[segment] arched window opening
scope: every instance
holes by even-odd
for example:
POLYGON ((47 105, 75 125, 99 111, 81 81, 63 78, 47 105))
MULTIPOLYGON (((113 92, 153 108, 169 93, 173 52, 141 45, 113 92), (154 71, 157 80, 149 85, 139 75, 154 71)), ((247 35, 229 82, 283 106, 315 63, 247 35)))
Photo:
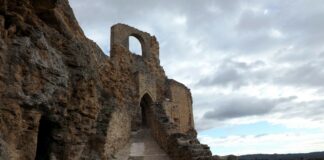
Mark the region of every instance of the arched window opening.
POLYGON ((51 144, 53 143, 52 134, 54 127, 55 129, 55 124, 46 118, 42 116, 39 123, 38 133, 37 142, 37 147, 35 160, 46 160, 50 159, 49 154, 50 156, 51 144))
POLYGON ((142 46, 140 40, 134 36, 129 36, 129 51, 133 53, 138 55, 142 55, 142 46))
POLYGON ((147 94, 145 94, 141 99, 140 105, 141 109, 142 122, 142 126, 145 127, 149 126, 148 125, 149 112, 149 108, 152 104, 153 102, 151 97, 147 94))

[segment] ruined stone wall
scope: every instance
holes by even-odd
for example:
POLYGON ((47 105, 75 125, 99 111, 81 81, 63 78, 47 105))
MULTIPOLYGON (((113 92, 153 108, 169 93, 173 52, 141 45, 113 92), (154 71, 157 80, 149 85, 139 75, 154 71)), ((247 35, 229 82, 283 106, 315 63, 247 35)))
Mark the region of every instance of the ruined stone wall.
POLYGON ((107 135, 105 143, 105 147, 104 154, 105 152, 105 157, 108 157, 123 147, 128 141, 130 136, 131 130, 131 119, 130 115, 127 110, 118 108, 117 110, 112 113, 110 121, 108 126, 107 135))
POLYGON ((201 157, 203 152, 210 156, 210 151, 199 144, 195 134, 190 135, 194 123, 188 118, 192 116, 190 91, 178 83, 170 83, 159 63, 159 46, 155 37, 123 24, 118 24, 112 27, 111 57, 106 56, 96 44, 85 37, 75 18, 67 0, 0 0, 0 159, 17 160, 31 160, 45 158, 70 160, 83 159, 111 159, 111 155, 125 145, 128 141, 131 129, 136 129, 141 118, 140 100, 144 94, 149 94, 154 104, 152 109, 148 111, 149 122, 152 133, 160 145, 175 159, 185 159, 182 157, 201 157), (132 54, 128 49, 128 36, 135 36, 141 42, 143 50, 142 56, 132 54), (171 99, 170 103, 179 111, 165 113, 162 105, 166 99, 171 99), (179 118, 179 124, 173 123, 174 116, 179 118), (203 151, 193 155, 195 147, 203 151), (193 141, 189 143, 183 143, 183 139, 193 141), (189 114, 184 115, 176 113, 182 111, 189 114), (177 137, 179 131, 184 132, 177 137), (175 95, 179 94, 179 98, 175 95))
POLYGON ((163 68, 160 66, 158 56, 158 43, 155 38, 155 37, 145 32, 140 31, 132 27, 128 26, 124 24, 117 24, 111 27, 111 45, 112 49, 110 53, 111 55, 111 61, 116 67, 121 68, 128 69, 131 73, 127 74, 134 79, 136 89, 135 94, 132 98, 133 99, 134 107, 130 109, 132 128, 132 130, 136 130, 140 128, 141 124, 141 112, 139 103, 141 99, 144 94, 149 94, 154 101, 158 101, 164 98, 166 78, 163 68), (128 48, 128 40, 131 35, 136 35, 136 37, 139 41, 141 43, 143 54, 142 56, 131 53, 128 48), (118 47, 118 50, 113 49, 118 47))
POLYGON ((191 94, 189 89, 182 84, 176 81, 172 80, 168 80, 168 85, 169 89, 168 94, 169 92, 170 98, 167 102, 163 103, 167 114, 175 124, 177 124, 178 128, 180 132, 185 133, 189 130, 194 128, 193 114, 192 111, 192 99, 191 94))
MULTIPOLYGON (((151 42, 154 42, 155 37, 150 37, 152 36, 148 33, 144 32, 137 29, 124 24, 117 24, 111 27, 111 48, 115 45, 120 45, 128 49, 129 47, 129 36, 133 36, 138 39, 141 45, 142 49, 142 56, 143 58, 148 60, 149 61, 157 61, 159 58, 159 54, 157 46, 153 43, 151 42)), ((114 55, 119 53, 111 53, 111 56, 116 56, 114 55)))
POLYGON ((196 136, 196 131, 193 129, 186 132, 188 133, 179 133, 177 125, 170 121, 170 119, 163 108, 160 103, 154 103, 150 108, 150 126, 152 134, 155 139, 161 147, 161 148, 165 150, 172 159, 177 160, 216 160, 218 157, 213 157, 210 150, 208 146, 200 143, 196 136))
POLYGON ((103 115, 103 120, 104 127, 100 128, 108 128, 104 131, 103 135, 107 135, 103 141, 104 149, 102 152, 104 153, 105 157, 109 157, 115 153, 116 151, 120 149, 128 142, 134 120, 140 110, 139 109, 138 95, 137 78, 133 67, 135 62, 138 62, 137 57, 132 54, 126 49, 118 45, 115 45, 110 52, 116 52, 120 54, 112 59, 114 60, 109 59, 109 63, 105 63, 101 66, 100 75, 105 78, 102 79, 103 85, 108 87, 107 90, 112 90, 117 92, 110 93, 106 93, 108 97, 115 97, 110 101, 104 100, 107 104, 113 106, 111 111, 108 112, 111 114, 105 114, 105 112, 101 111, 103 115))

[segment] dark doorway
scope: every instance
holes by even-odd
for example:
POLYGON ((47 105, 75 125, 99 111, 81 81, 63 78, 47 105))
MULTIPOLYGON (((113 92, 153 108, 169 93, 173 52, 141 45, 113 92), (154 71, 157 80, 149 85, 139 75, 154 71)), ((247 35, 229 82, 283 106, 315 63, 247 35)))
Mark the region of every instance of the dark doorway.
POLYGON ((144 127, 148 126, 149 109, 149 108, 152 104, 152 100, 150 96, 147 94, 145 94, 141 99, 140 105, 141 109, 142 122, 142 126, 144 127))
POLYGON ((35 160, 49 160, 51 144, 53 143, 52 134, 55 124, 44 117, 42 116, 40 120, 38 132, 37 145, 36 155, 35 160))

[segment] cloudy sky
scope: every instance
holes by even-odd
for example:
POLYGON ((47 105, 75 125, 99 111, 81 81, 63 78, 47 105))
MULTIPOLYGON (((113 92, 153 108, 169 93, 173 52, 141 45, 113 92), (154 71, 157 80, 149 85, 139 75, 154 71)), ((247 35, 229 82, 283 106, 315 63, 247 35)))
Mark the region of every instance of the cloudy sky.
MULTIPOLYGON (((116 23, 125 23, 152 34, 156 36, 160 44, 160 60, 168 76, 185 84, 191 89, 193 95, 195 123, 199 133, 199 140, 211 146, 212 152, 220 155, 235 154, 308 152, 324 150, 324 31, 324 3, 320 0, 239 0, 111 0, 70 0, 71 5, 80 24, 87 36, 98 44, 107 55, 109 55, 110 31, 110 26, 116 23)), ((139 43, 135 40, 131 40, 131 50, 139 53, 139 43)))

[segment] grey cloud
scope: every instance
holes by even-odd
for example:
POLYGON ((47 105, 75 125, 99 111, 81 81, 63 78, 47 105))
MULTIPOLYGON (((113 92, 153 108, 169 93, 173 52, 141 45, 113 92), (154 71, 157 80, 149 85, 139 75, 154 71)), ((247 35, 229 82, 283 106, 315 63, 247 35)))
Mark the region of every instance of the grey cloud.
POLYGON ((206 119, 224 120, 228 119, 235 118, 250 116, 255 116, 269 114, 278 104, 291 101, 291 100, 297 98, 295 97, 291 97, 276 99, 261 99, 253 97, 237 97, 235 98, 233 97, 229 100, 227 100, 218 104, 215 104, 219 106, 216 106, 212 111, 205 113, 203 117, 206 119))
POLYGON ((302 102, 294 102, 286 104, 286 106, 282 106, 274 109, 273 112, 274 113, 281 113, 281 118, 285 119, 285 118, 289 117, 290 118, 302 118, 311 120, 316 121, 324 121, 324 116, 323 118, 324 110, 324 100, 312 100, 314 101, 302 102))
POLYGON ((246 62, 241 62, 230 60, 224 60, 219 66, 215 68, 215 72, 213 73, 208 77, 204 78, 199 81, 197 85, 206 86, 214 86, 212 85, 225 86, 225 87, 229 86, 237 89, 238 88, 249 83, 258 81, 261 79, 266 79, 266 76, 265 71, 262 71, 256 70, 254 69, 261 68, 266 64, 264 62, 260 61, 256 61, 250 64, 244 63, 246 62))
POLYGON ((238 71, 234 69, 223 69, 219 71, 218 71, 213 79, 208 79, 210 78, 204 79, 203 79, 198 83, 205 85, 214 85, 212 84, 221 85, 226 85, 233 84, 234 87, 238 87, 242 85, 243 85, 244 81, 242 81, 242 75, 238 73, 238 71))
POLYGON ((305 63, 305 60, 314 60, 318 58, 323 59, 319 54, 313 53, 319 51, 313 51, 305 50, 300 48, 296 50, 291 50, 288 48, 289 46, 288 47, 277 51, 277 52, 273 54, 274 59, 272 60, 275 61, 277 63, 284 63, 288 62, 291 64, 296 64, 305 63))
MULTIPOLYGON (((142 0, 134 1, 118 0, 120 1, 104 0, 98 0, 94 1, 88 0, 71 0, 72 5, 80 23, 86 31, 95 34, 106 34, 109 38, 109 27, 113 24, 119 22, 127 23, 136 27, 143 27, 143 25, 153 29, 148 31, 157 34, 161 41, 167 38, 166 42, 171 45, 175 44, 180 45, 179 40, 186 38, 201 39, 205 44, 205 49, 213 51, 218 50, 227 50, 232 51, 232 54, 260 54, 264 51, 291 44, 302 45, 309 44, 307 45, 321 44, 324 40, 321 30, 324 25, 322 18, 324 14, 322 2, 316 0, 311 2, 301 1, 259 1, 237 1, 233 2, 224 0, 190 1, 181 0, 173 1, 169 0, 163 1, 154 0, 150 1, 142 0), (177 37, 171 40, 170 37, 179 34, 168 27, 170 23, 170 19, 161 19, 166 13, 174 16, 181 15, 187 18, 187 26, 178 30, 183 30, 187 37, 177 37), (268 32, 273 28, 278 29, 287 37, 283 40, 274 39, 268 36, 268 32), (260 8, 262 12, 256 12, 246 9, 246 6, 256 6, 260 8), (261 9, 266 9, 270 12, 264 15, 261 9)), ((162 47, 161 50, 165 51, 163 55, 182 57, 186 55, 188 51, 185 50, 186 46, 180 48, 176 50, 172 51, 169 45, 166 47, 162 47)), ((107 43, 109 39, 105 42, 99 42, 101 46, 108 47, 107 43)))
POLYGON ((310 62, 306 62, 301 64, 295 65, 292 66, 287 69, 283 69, 279 74, 274 80, 275 81, 279 84, 286 85, 290 85, 298 87, 299 86, 304 86, 315 87, 320 88, 318 87, 323 87, 324 77, 324 68, 323 70, 324 59, 317 58, 310 62))
POLYGON ((245 96, 223 95, 217 95, 216 98, 211 101, 198 104, 199 108, 206 110, 201 106, 206 106, 204 107, 212 109, 204 113, 202 117, 197 118, 196 123, 199 130, 204 130, 225 125, 227 125, 227 121, 232 119, 239 118, 249 117, 254 116, 261 118, 264 116, 270 117, 275 114, 276 119, 287 120, 295 118, 305 119, 311 121, 324 122, 324 116, 323 118, 324 110, 324 100, 316 100, 304 102, 294 101, 298 99, 298 97, 291 96, 293 97, 273 98, 275 99, 268 98, 262 99, 254 97, 245 96))
POLYGON ((215 121, 212 119, 197 119, 195 122, 195 127, 198 131, 205 130, 212 128, 224 126, 227 125, 222 121, 215 121))
POLYGON ((241 32, 254 32, 262 30, 267 29, 270 27, 271 23, 271 17, 267 15, 254 12, 250 10, 245 10, 240 16, 239 21, 236 27, 241 32))
POLYGON ((234 89, 240 89, 240 87, 247 85, 270 84, 278 86, 307 87, 311 87, 319 89, 323 87, 324 75, 324 71, 323 67, 324 61, 324 52, 322 52, 315 54, 295 53, 286 51, 284 55, 276 55, 272 62, 277 63, 273 66, 267 66, 264 62, 260 61, 255 61, 254 63, 248 64, 244 62, 239 62, 231 60, 224 60, 221 64, 217 66, 211 74, 207 77, 203 77, 196 85, 202 87, 214 86, 227 87, 231 87, 234 89))
POLYGON ((242 9, 242 13, 238 15, 239 19, 234 31, 236 30, 239 34, 238 41, 233 44, 237 47, 233 47, 235 52, 246 54, 258 54, 268 50, 286 47, 290 45, 300 46, 307 50, 311 50, 315 47, 319 47, 324 41, 323 34, 320 30, 324 27, 324 21, 321 20, 324 14, 323 8, 324 6, 322 2, 318 1, 313 1, 309 3, 308 1, 284 1, 286 2, 278 1, 270 1, 266 2, 254 1, 249 4, 251 5, 258 6, 259 11, 246 10, 242 9), (273 28, 281 32, 283 37, 279 38, 273 38, 269 37, 269 33, 273 28), (267 10, 267 14, 262 13, 267 10))

